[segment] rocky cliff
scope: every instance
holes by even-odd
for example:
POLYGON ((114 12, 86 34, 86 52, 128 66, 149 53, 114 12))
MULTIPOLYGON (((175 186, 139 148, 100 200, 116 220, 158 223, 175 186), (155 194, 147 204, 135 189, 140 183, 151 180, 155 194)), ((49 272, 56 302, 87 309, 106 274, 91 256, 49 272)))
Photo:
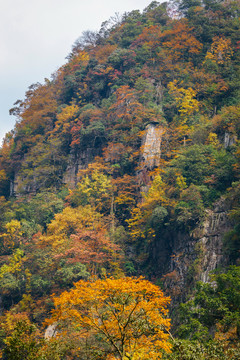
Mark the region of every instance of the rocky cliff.
POLYGON ((150 177, 149 172, 160 165, 162 136, 164 132, 163 128, 158 125, 154 123, 147 124, 147 126, 142 139, 140 162, 138 175, 138 179, 143 191, 147 189, 147 186, 150 181, 150 177))
POLYGON ((96 157, 99 153, 99 149, 87 148, 83 151, 79 151, 74 153, 70 153, 68 157, 67 168, 64 174, 63 179, 63 183, 67 185, 70 189, 75 188, 79 179, 78 176, 78 172, 82 169, 86 169, 89 163, 93 162, 95 155, 96 157))
MULTIPOLYGON (((67 185, 71 189, 77 185, 78 179, 78 174, 79 170, 87 168, 88 164, 92 162, 95 156, 99 155, 101 149, 88 147, 83 150, 79 150, 74 152, 70 152, 70 154, 66 156, 65 161, 64 171, 63 172, 60 166, 59 169, 55 171, 59 173, 59 184, 63 184, 67 185)), ((39 177, 39 171, 32 171, 31 182, 22 175, 21 170, 16 171, 10 185, 10 195, 19 197, 21 193, 37 193, 41 187, 41 183, 38 181, 39 177)), ((25 155, 24 162, 29 158, 25 155)))
MULTIPOLYGON (((170 269, 168 273, 164 275, 164 280, 172 295, 177 299, 184 301, 187 294, 186 289, 197 281, 208 282, 211 272, 218 267, 227 265, 228 261, 224 248, 224 236, 231 228, 231 222, 228 215, 228 203, 223 199, 219 199, 214 205, 212 210, 206 210, 206 214, 204 222, 192 231, 189 235, 177 232, 172 232, 170 236, 166 239, 165 250, 168 249, 169 259, 168 263, 165 262, 164 267, 170 269)), ((161 255, 160 258, 160 266, 163 270, 162 264, 161 255)), ((161 249, 158 249, 160 255, 161 249)))
MULTIPOLYGON (((200 280, 206 282, 208 281, 210 272, 220 265, 225 265, 227 261, 223 248, 223 243, 224 235, 231 227, 230 221, 228 215, 228 205, 222 198, 214 205, 213 209, 207 210, 204 222, 190 233, 184 231, 184 229, 179 230, 167 228, 162 230, 152 246, 151 253, 152 258, 151 261, 154 267, 154 273, 158 276, 164 275, 165 280, 170 288, 175 292, 181 294, 187 283, 200 280)), ((147 191, 151 178, 150 174, 152 170, 160 165, 161 153, 161 147, 163 139, 164 129, 156 123, 149 123, 142 138, 141 153, 139 161, 139 170, 137 176, 142 191, 147 191)), ((85 148, 85 150, 74 153, 70 153, 68 157, 67 167, 63 177, 63 183, 67 184, 70 188, 74 188, 78 180, 78 171, 86 167, 94 158, 98 153, 98 149, 85 148)), ((18 194, 23 179, 16 175, 11 190, 12 194, 18 194)), ((231 140, 223 143, 229 146, 233 144, 231 140)))

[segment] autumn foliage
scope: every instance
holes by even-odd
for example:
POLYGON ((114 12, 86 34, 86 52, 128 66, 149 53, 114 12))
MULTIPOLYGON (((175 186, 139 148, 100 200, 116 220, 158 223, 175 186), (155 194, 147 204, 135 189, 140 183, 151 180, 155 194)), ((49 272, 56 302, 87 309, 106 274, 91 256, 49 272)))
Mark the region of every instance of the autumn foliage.
POLYGON ((86 282, 82 281, 75 284, 75 288, 70 291, 62 293, 61 296, 54 299, 56 310, 53 311, 53 316, 51 322, 58 322, 60 331, 59 338, 61 338, 72 333, 78 338, 79 346, 79 352, 85 358, 95 359, 96 353, 103 354, 109 359, 110 355, 117 359, 128 359, 132 360, 136 359, 160 359, 162 351, 170 351, 170 345, 168 341, 168 332, 170 325, 170 321, 167 317, 167 311, 166 307, 169 303, 170 299, 164 296, 162 292, 158 287, 143 279, 125 278, 118 279, 108 278, 109 279, 86 282))
POLYGON ((141 12, 137 10, 114 16, 102 24, 99 32, 87 31, 76 41, 64 64, 50 78, 29 87, 23 100, 17 100, 10 112, 16 119, 16 126, 4 138, 0 151, 0 277, 0 345, 3 359, 55 360, 70 359, 102 360, 179 359, 238 359, 239 305, 235 282, 221 296, 222 288, 207 285, 198 291, 198 280, 221 262, 220 279, 224 279, 227 265, 239 265, 240 235, 240 84, 240 13, 239 0, 181 0, 161 3, 153 1, 141 12), (52 312, 51 324, 58 329, 48 340, 44 339, 44 323, 52 312), (171 308, 173 338, 169 331, 170 323, 166 308, 168 304, 171 308), (171 306, 159 287, 173 299, 171 306), (186 311, 182 321, 178 309, 183 307, 186 311), (213 235, 200 235, 216 227, 213 235), (170 354, 169 335, 173 346, 170 354))

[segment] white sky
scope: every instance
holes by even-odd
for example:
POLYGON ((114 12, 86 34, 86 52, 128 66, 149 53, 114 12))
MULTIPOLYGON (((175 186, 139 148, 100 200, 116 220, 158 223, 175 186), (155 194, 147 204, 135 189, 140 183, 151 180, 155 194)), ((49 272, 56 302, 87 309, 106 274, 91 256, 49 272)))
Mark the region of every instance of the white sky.
POLYGON ((13 116, 9 116, 9 109, 13 107, 14 102, 19 99, 24 99, 25 92, 30 85, 37 82, 43 82, 44 78, 49 78, 52 73, 65 63, 66 56, 70 53, 72 45, 84 30, 99 30, 102 22, 106 21, 117 12, 121 13, 138 9, 142 10, 150 4, 151 0, 42 0, 0 0, 0 143, 6 132, 10 131, 14 127, 15 119, 13 116))

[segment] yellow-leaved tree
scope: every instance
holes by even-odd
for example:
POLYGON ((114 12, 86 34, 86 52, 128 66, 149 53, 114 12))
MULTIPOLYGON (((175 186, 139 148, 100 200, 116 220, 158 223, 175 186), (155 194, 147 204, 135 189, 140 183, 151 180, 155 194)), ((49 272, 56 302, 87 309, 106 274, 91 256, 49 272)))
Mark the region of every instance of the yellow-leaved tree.
POLYGON ((157 211, 154 209, 160 210, 161 214, 159 218, 159 222, 164 219, 167 215, 167 209, 171 208, 175 205, 175 201, 167 195, 167 184, 163 181, 161 175, 157 174, 154 179, 147 193, 145 195, 143 192, 143 201, 136 207, 132 209, 131 218, 127 220, 131 238, 134 240, 142 238, 148 238, 150 241, 150 238, 155 237, 155 232, 151 225, 149 227, 149 220, 154 212, 157 211))
POLYGON ((170 298, 164 296, 163 292, 155 285, 141 277, 139 278, 129 278, 125 277, 120 279, 108 278, 92 282, 80 281, 75 284, 75 288, 54 298, 55 308, 50 323, 57 323, 59 341, 66 341, 66 338, 70 338, 74 347, 74 352, 77 357, 83 359, 95 359, 148 360, 160 359, 163 352, 170 352, 169 333, 170 321, 167 317, 167 306, 170 302, 170 298))
POLYGON ((197 92, 190 87, 186 89, 178 86, 177 80, 174 80, 168 84, 169 93, 174 97, 174 100, 181 117, 185 119, 181 121, 181 125, 187 121, 188 117, 199 111, 200 104, 196 98, 197 92))
POLYGON ((212 42, 211 49, 207 52, 204 63, 208 59, 218 64, 223 64, 230 61, 232 56, 233 56, 233 50, 231 42, 231 39, 230 39, 223 37, 215 36, 213 39, 213 44, 212 42))
POLYGON ((21 243, 22 238, 21 223, 17 220, 15 220, 13 219, 4 226, 6 230, 4 233, 0 234, 0 243, 2 242, 6 252, 8 252, 19 246, 21 243))

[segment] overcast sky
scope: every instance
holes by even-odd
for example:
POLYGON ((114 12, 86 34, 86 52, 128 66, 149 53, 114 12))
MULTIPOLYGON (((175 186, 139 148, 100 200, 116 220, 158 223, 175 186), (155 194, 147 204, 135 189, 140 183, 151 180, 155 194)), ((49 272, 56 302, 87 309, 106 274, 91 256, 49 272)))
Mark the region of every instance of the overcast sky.
POLYGON ((9 109, 13 107, 14 102, 19 99, 24 99, 25 92, 30 85, 37 82, 43 82, 44 78, 48 78, 62 65, 66 62, 65 58, 70 53, 72 45, 84 30, 99 30, 102 22, 106 21, 117 12, 121 13, 137 9, 142 10, 150 4, 151 0, 47 0, 0 0, 0 144, 4 135, 14 127, 15 121, 14 117, 9 115, 9 109))

